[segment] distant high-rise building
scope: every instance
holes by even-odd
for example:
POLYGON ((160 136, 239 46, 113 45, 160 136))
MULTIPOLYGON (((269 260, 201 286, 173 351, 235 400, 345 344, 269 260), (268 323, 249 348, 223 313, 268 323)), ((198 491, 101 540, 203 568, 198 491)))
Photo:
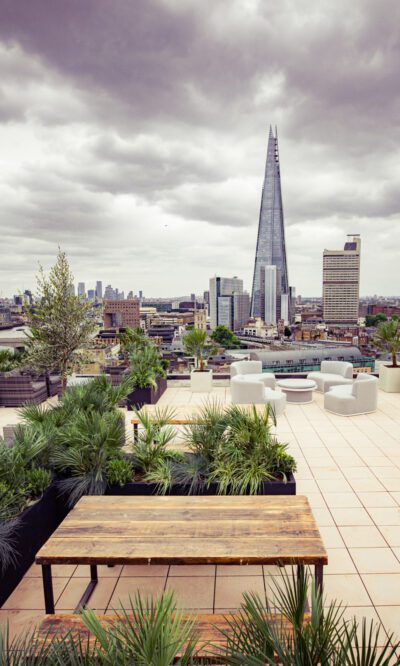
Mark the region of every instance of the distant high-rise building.
POLYGON ((357 324, 359 312, 360 253, 361 247, 361 239, 358 235, 354 235, 351 240, 345 243, 343 250, 332 251, 324 249, 323 256, 323 318, 326 323, 337 324, 357 324))
POLYGON ((109 300, 115 300, 116 298, 116 294, 114 289, 113 289, 111 285, 107 285, 104 292, 104 299, 109 300))
POLYGON ((280 286, 280 272, 275 265, 266 265, 260 267, 260 293, 261 297, 260 308, 260 316, 266 324, 276 325, 277 321, 279 318, 277 308, 279 297, 278 291, 280 286))
POLYGON ((210 298, 210 293, 208 290, 203 292, 203 297, 204 303, 209 304, 210 298))
POLYGON ((96 293, 94 289, 89 289, 87 293, 88 300, 95 300, 96 293))
POLYGON ((139 328, 140 324, 140 306, 139 299, 136 297, 130 300, 113 300, 104 302, 103 315, 103 323, 105 328, 119 328, 124 327, 139 328))
POLYGON ((86 296, 85 283, 81 282, 78 283, 77 293, 78 297, 84 297, 86 296))
POLYGON ((214 277, 210 279, 209 300, 211 329, 215 329, 217 326, 222 325, 232 330, 239 330, 247 321, 249 317, 250 301, 249 295, 243 291, 243 281, 236 277, 230 278, 214 277))
POLYGON ((196 302, 196 297, 195 293, 191 293, 190 298, 190 299, 192 302, 196 302))
POLYGON ((96 284, 95 294, 97 299, 100 300, 102 299, 103 295, 102 281, 97 281, 96 284))
POLYGON ((264 307, 263 300, 264 296, 261 289, 262 275, 262 269, 266 266, 275 266, 280 275, 280 283, 278 287, 277 300, 278 319, 280 318, 281 298, 280 294, 289 295, 289 286, 286 253, 280 173, 280 168, 277 133, 274 135, 270 127, 265 172, 260 209, 258 233, 253 278, 251 308, 251 317, 262 317, 264 307))

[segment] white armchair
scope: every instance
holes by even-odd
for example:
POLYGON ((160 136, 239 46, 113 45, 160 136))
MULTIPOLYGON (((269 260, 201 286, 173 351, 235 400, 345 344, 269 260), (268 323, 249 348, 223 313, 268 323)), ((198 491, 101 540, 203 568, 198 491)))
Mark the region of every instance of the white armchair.
POLYGON ((284 393, 279 391, 275 391, 270 388, 264 386, 263 382, 256 379, 250 380, 243 375, 236 375, 231 380, 231 400, 233 404, 270 404, 274 409, 276 416, 284 412, 286 404, 286 397, 284 393))
POLYGON ((359 374, 352 385, 333 386, 324 396, 324 408, 338 415, 349 416, 364 414, 374 412, 377 408, 378 386, 378 381, 376 377, 366 374, 359 374))
POLYGON ((276 381, 274 373, 262 372, 262 361, 250 361, 244 360, 242 361, 233 362, 230 367, 230 373, 231 379, 236 376, 240 375, 246 378, 245 381, 252 381, 256 379, 264 384, 264 386, 274 389, 276 385, 276 381))
POLYGON ((324 393, 329 390, 332 386, 344 385, 353 383, 353 366, 351 363, 339 361, 321 361, 321 370, 308 373, 307 378, 314 381, 317 385, 317 390, 324 393))

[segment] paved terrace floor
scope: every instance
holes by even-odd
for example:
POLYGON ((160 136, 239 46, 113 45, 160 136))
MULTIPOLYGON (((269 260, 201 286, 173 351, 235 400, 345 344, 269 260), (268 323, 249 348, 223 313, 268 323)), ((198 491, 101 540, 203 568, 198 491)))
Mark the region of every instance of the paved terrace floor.
MULTIPOLYGON (((329 554, 329 566, 325 568, 325 592, 328 597, 340 599, 348 606, 347 614, 381 620, 386 628, 400 636, 400 394, 379 393, 379 407, 377 413, 349 418, 336 416, 323 411, 323 395, 314 394, 314 403, 301 406, 288 404, 285 415, 279 417, 277 432, 282 441, 287 442, 298 462, 297 493, 308 496, 329 554)), ((99 567, 100 580, 91 600, 91 606, 100 612, 111 612, 138 590, 145 594, 155 593, 174 588, 180 607, 205 612, 220 612, 235 608, 240 604, 242 592, 254 590, 262 596, 268 594, 271 575, 276 574, 276 569, 258 566, 228 567, 153 566, 99 567)), ((40 569, 34 565, 0 611, 0 622, 9 619, 13 631, 39 620, 44 608, 40 569)), ((54 567, 56 577, 54 582, 57 611, 72 611, 86 587, 87 569, 79 566, 54 567)), ((160 399, 160 406, 199 404, 205 400, 204 394, 192 394, 188 388, 179 388, 172 385, 160 399)), ((0 409, 0 433, 3 424, 16 422, 16 410, 0 409)), ((212 397, 230 403, 228 386, 213 389, 212 397)), ((132 415, 127 413, 127 424, 132 415)))

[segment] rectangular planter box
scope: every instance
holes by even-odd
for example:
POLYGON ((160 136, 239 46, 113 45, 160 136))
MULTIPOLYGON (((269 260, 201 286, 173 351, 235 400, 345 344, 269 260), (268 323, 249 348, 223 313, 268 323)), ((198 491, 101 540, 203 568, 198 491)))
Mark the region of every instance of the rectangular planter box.
POLYGON ((157 377, 156 382, 157 384, 157 388, 152 387, 148 387, 141 389, 136 389, 127 396, 127 407, 128 411, 131 411, 133 407, 140 408, 146 404, 156 404, 161 396, 165 391, 167 387, 167 379, 165 378, 157 377))
MULTIPOLYGON (((157 494, 157 484, 136 481, 120 486, 110 486, 105 493, 108 495, 119 495, 128 496, 153 495, 157 494)), ((287 483, 280 481, 265 481, 263 484, 261 495, 296 495, 296 482, 293 474, 289 474, 287 483)), ((168 494, 172 496, 184 496, 188 495, 188 486, 181 484, 175 484, 168 494)), ((209 488, 204 489, 204 492, 195 494, 208 495, 218 495, 218 488, 216 483, 212 483, 209 488)))
POLYGON ((57 486, 53 483, 45 492, 39 501, 25 509, 18 519, 15 535, 15 547, 18 553, 17 563, 10 566, 0 575, 0 608, 18 584, 34 561, 36 553, 48 539, 68 513, 68 509, 58 494, 57 486))

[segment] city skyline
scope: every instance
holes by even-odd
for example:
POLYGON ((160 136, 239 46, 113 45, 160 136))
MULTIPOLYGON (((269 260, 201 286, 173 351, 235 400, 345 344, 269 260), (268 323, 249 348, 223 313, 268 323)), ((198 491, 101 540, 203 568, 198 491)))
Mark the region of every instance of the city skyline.
POLYGON ((279 126, 289 277, 299 294, 322 295, 322 250, 339 247, 344 236, 352 232, 362 234, 361 295, 378 293, 387 297, 396 291, 400 234, 398 90, 400 5, 392 0, 383 5, 369 1, 308 3, 306 8, 289 0, 271 8, 254 0, 232 0, 228 14, 225 3, 217 0, 209 8, 193 1, 153 0, 116 4, 111 13, 105 0, 56 5, 48 0, 4 2, 0 9, 0 145, 0 295, 7 296, 34 287, 39 261, 47 271, 54 263, 58 245, 67 252, 76 281, 92 284, 100 274, 104 284, 117 284, 121 290, 163 296, 182 292, 182 276, 189 281, 187 291, 203 292, 211 275, 240 275, 250 292, 268 125, 279 126))

